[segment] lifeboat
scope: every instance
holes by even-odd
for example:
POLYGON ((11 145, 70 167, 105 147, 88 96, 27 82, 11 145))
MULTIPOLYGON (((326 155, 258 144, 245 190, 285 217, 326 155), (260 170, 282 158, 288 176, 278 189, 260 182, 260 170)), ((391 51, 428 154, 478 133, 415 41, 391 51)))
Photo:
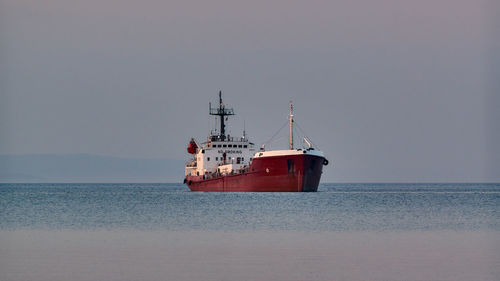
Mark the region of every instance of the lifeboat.
POLYGON ((188 153, 192 154, 196 154, 196 152, 198 148, 198 147, 195 140, 193 139, 192 138, 188 145, 187 150, 188 153))

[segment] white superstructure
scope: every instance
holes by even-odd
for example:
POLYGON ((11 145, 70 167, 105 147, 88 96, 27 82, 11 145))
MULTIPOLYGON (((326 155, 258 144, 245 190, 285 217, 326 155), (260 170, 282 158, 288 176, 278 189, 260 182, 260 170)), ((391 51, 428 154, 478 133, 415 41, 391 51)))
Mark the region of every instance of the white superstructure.
POLYGON ((193 176, 210 175, 215 173, 224 174, 228 174, 238 170, 248 168, 255 153, 254 144, 248 141, 247 137, 235 138, 228 136, 224 139, 214 135, 209 137, 208 141, 200 145, 194 155, 194 160, 187 163, 185 174, 193 176))

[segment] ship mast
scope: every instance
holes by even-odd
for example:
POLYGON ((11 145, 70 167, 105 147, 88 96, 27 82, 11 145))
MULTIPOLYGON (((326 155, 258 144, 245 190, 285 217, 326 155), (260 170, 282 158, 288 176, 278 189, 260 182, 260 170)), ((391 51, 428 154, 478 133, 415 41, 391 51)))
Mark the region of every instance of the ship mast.
POLYGON ((225 116, 234 115, 234 110, 231 108, 226 109, 224 104, 223 104, 221 95, 221 91, 219 91, 219 108, 212 108, 210 102, 209 105, 209 114, 212 115, 216 115, 220 117, 220 137, 223 141, 226 138, 225 133, 225 127, 224 118, 225 116))
POLYGON ((289 134, 290 138, 289 143, 289 149, 292 150, 293 150, 293 105, 292 101, 290 101, 290 105, 289 122, 289 134))

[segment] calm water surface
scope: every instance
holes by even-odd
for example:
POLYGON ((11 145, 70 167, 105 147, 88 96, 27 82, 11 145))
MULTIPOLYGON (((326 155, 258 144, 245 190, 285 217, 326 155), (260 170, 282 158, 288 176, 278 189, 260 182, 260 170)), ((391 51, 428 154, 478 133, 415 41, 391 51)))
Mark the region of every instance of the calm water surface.
POLYGON ((317 193, 228 193, 190 192, 186 186, 181 184, 0 184, 0 229, 6 230, 29 229, 62 229, 85 230, 108 229, 173 230, 298 231, 402 231, 425 230, 500 230, 500 184, 321 184, 317 193))

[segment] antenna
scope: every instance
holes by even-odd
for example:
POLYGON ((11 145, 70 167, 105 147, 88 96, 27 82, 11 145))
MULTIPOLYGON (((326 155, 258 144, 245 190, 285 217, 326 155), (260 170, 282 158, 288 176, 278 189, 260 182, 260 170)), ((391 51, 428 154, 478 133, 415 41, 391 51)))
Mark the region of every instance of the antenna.
POLYGON ((294 102, 290 101, 290 105, 289 122, 289 136, 290 134, 289 149, 292 150, 293 150, 293 103, 294 102))
POLYGON ((244 119, 243 133, 243 139, 246 140, 246 130, 245 132, 246 126, 245 121, 244 119))
POLYGON ((225 116, 234 115, 234 110, 231 108, 226 109, 224 104, 223 104, 221 95, 222 93, 223 92, 219 91, 219 107, 217 108, 213 108, 211 107, 211 103, 209 103, 209 114, 211 115, 215 115, 220 117, 220 136, 223 141, 226 138, 225 133, 225 129, 224 118, 225 116))

